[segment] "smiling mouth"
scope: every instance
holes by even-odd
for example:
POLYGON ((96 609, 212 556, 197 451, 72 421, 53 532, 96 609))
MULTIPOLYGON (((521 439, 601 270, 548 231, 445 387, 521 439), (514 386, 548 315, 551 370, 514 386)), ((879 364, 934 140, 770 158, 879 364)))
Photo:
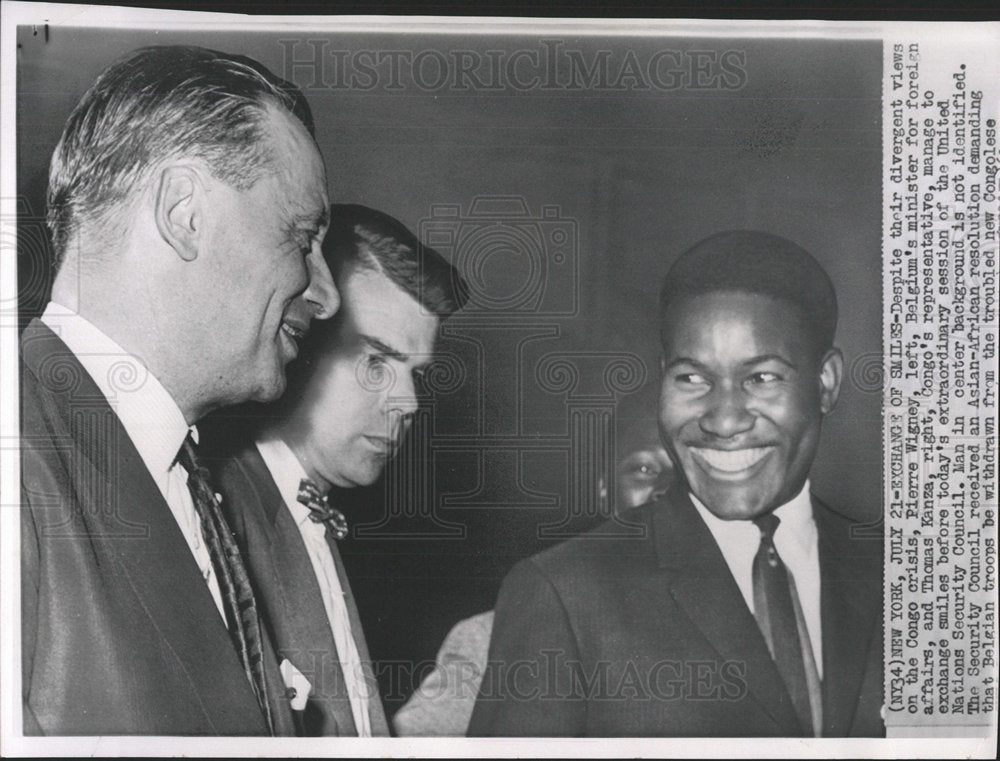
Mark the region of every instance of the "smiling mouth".
POLYGON ((304 340, 307 334, 307 328, 294 325, 287 321, 284 321, 281 326, 281 330, 288 336, 298 345, 304 340))
POLYGON ((731 475, 742 473, 755 465, 774 449, 773 445, 733 450, 723 450, 694 447, 690 447, 690 451, 714 470, 731 475))
POLYGON ((393 455, 397 447, 396 441, 379 436, 366 436, 364 437, 371 445, 371 446, 379 452, 389 456, 393 455))

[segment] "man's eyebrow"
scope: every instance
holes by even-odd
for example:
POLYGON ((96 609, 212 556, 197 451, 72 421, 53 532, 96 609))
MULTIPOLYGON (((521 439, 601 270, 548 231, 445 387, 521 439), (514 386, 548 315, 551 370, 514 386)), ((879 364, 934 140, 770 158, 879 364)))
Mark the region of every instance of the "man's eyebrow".
POLYGON ((694 359, 682 356, 675 359, 665 365, 663 370, 669 370, 680 365, 689 365, 694 367, 699 370, 707 370, 706 366, 694 359))
MULTIPOLYGON (((780 355, 776 354, 764 354, 753 357, 741 362, 739 366, 746 367, 750 367, 768 361, 776 361, 794 370, 799 369, 796 365, 780 355)), ((664 369, 669 370, 679 365, 689 365, 701 371, 708 371, 707 366, 700 362, 692 358, 683 356, 674 359, 665 365, 664 369)))
POLYGON ((799 368, 795 364, 778 354, 764 354, 749 359, 741 363, 744 367, 748 367, 765 362, 774 361, 781 363, 793 370, 797 370, 799 368))
POLYGON ((383 355, 401 362, 405 362, 409 360, 409 356, 392 347, 375 337, 361 333, 360 337, 363 343, 367 344, 371 348, 383 355))
POLYGON ((328 207, 309 211, 293 215, 292 220, 292 226, 298 228, 307 228, 319 230, 329 225, 330 215, 328 207))

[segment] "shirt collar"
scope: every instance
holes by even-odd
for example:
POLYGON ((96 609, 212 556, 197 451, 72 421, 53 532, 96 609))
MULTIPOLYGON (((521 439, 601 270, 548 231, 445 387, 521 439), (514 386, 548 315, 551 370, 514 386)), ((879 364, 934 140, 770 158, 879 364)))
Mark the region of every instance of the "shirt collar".
POLYGON ((779 533, 784 527, 784 532, 789 538, 793 538, 799 550, 807 552, 816 546, 818 532, 813 515, 813 509, 810 496, 810 484, 808 478, 797 496, 773 512, 781 521, 778 528, 779 533))
POLYGON ((297 525, 301 526, 305 523, 316 525, 309 520, 310 511, 307 506, 298 501, 298 497, 301 480, 308 477, 301 463, 286 442, 277 436, 266 435, 256 442, 256 446, 278 488, 280 494, 297 525))
POLYGON ((168 474, 187 435, 191 433, 197 442, 197 428, 188 425, 176 402, 140 358, 130 354, 86 318, 54 302, 49 302, 40 320, 54 331, 73 353, 93 380, 116 414, 143 461, 161 490, 165 491, 168 474))

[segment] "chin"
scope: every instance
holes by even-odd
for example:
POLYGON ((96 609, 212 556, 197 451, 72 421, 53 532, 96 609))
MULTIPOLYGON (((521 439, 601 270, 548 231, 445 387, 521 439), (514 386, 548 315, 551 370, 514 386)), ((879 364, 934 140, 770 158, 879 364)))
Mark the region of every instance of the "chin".
POLYGON ((255 391, 251 397, 252 401, 266 403, 275 401, 281 397, 287 386, 286 377, 283 370, 258 383, 255 391))
POLYGON ((706 508, 717 517, 723 520, 750 520, 769 512, 777 506, 773 500, 749 495, 706 493, 704 497, 696 492, 694 493, 706 508))
POLYGON ((376 483, 383 474, 384 467, 371 467, 369 468, 359 468, 358 472, 351 474, 351 481, 356 486, 366 487, 376 483))

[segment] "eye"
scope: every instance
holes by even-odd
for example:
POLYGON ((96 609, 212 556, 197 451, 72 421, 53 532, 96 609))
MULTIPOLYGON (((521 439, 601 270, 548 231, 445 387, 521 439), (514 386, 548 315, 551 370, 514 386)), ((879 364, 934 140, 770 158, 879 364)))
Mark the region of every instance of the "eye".
POLYGON ((681 373, 675 376, 675 382, 683 386, 700 386, 708 384, 708 379, 700 373, 694 372, 687 373, 681 373))
POLYGON ((634 472, 643 476, 654 478, 659 475, 659 468, 649 463, 643 463, 636 468, 633 472, 634 472))
POLYGON ((661 475, 661 468, 658 463, 653 460, 643 458, 643 459, 628 461, 624 464, 622 471, 625 476, 642 481, 654 481, 661 475))
POLYGON ((296 237, 296 244, 303 258, 307 258, 313 253, 318 236, 318 232, 313 230, 300 232, 296 237))
POLYGON ((766 371, 762 371, 754 373, 748 378, 747 382, 752 385, 765 385, 779 382, 784 379, 778 373, 766 371))

